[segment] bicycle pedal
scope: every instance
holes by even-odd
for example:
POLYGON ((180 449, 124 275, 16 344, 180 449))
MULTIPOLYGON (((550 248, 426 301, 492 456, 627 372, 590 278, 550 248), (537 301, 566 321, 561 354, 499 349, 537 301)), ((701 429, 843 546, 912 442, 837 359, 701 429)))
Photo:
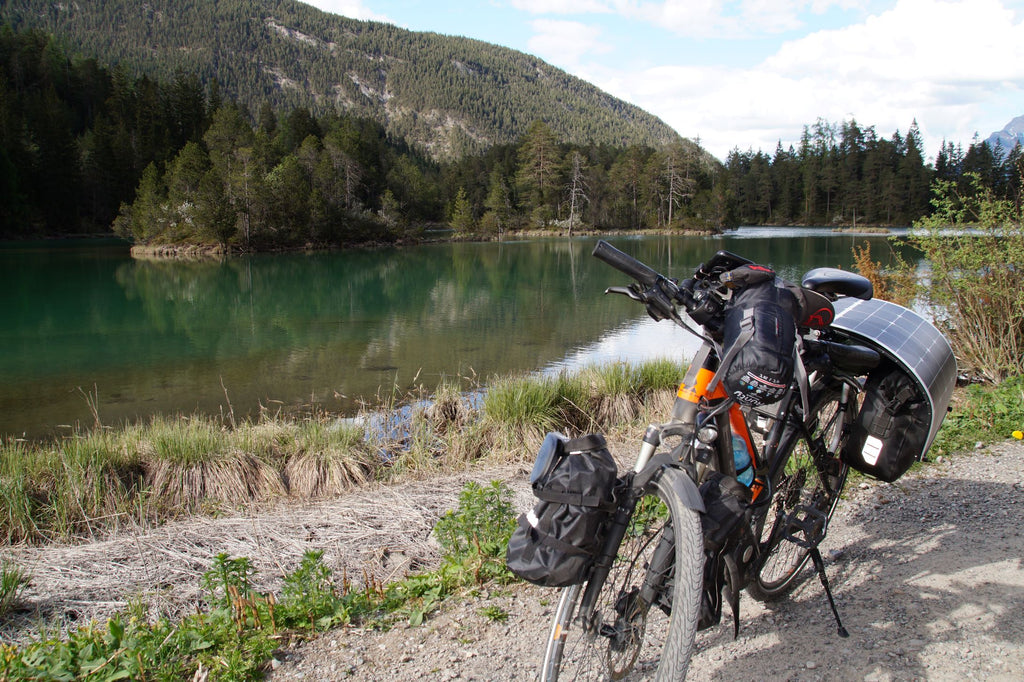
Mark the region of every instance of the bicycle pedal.
POLYGON ((833 477, 837 477, 842 473, 843 461, 837 457, 829 457, 824 460, 822 468, 827 476, 833 477))
POLYGON ((828 518, 821 510, 801 504, 786 516, 783 532, 783 538, 805 549, 814 549, 824 540, 827 530, 828 518))

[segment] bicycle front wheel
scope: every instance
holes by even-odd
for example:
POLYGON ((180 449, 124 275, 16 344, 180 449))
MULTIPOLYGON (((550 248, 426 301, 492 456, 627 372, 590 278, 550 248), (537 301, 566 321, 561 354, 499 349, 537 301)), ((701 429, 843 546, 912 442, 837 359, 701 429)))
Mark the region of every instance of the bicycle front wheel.
POLYGON ((685 677, 693 650, 700 604, 704 559, 699 513, 685 507, 672 488, 673 477, 686 475, 676 469, 666 469, 638 503, 631 522, 599 595, 592 615, 577 613, 584 589, 580 585, 564 588, 552 623, 541 672, 541 680, 613 680, 634 679, 681 680, 685 677), (656 571, 651 561, 655 551, 664 542, 669 542, 672 560, 664 571, 656 571), (654 600, 645 599, 646 587, 656 586, 654 600))
POLYGON ((761 550, 763 559, 756 578, 747 585, 747 593, 759 601, 770 601, 783 597, 800 584, 799 573, 809 557, 809 550, 784 538, 784 527, 788 515, 799 507, 809 508, 831 520, 847 475, 848 466, 837 458, 845 439, 844 426, 848 420, 840 387, 826 387, 812 392, 812 412, 816 418, 809 434, 795 437, 785 466, 775 483, 775 491, 761 528, 761 550))

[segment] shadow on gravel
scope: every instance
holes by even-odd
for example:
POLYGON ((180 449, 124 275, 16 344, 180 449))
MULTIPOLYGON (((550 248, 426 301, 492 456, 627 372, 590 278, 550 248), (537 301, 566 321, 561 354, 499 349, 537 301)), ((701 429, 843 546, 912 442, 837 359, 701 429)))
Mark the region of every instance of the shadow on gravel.
POLYGON ((764 607, 745 595, 739 641, 733 642, 729 614, 723 614, 723 624, 700 635, 699 649, 688 679, 742 678, 860 680, 947 679, 1020 679, 1024 648, 1024 542, 1021 525, 1024 514, 1024 491, 1012 485, 945 478, 917 480, 873 489, 861 503, 835 520, 823 547, 829 579, 850 638, 840 639, 823 591, 814 573, 805 568, 806 582, 789 598, 764 607))

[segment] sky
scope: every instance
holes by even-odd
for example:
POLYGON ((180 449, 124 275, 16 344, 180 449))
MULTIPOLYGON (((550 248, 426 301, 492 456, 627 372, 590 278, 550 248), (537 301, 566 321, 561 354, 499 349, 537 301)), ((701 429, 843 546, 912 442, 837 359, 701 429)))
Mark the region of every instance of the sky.
POLYGON ((861 128, 873 126, 879 138, 905 133, 916 119, 927 158, 933 159, 944 140, 968 147, 976 134, 984 139, 1024 113, 1024 0, 307 0, 308 4, 355 19, 382 21, 407 29, 468 37, 529 53, 651 113, 722 160, 732 149, 774 152, 778 143, 797 146, 804 128, 821 119, 836 124, 854 119, 861 128))

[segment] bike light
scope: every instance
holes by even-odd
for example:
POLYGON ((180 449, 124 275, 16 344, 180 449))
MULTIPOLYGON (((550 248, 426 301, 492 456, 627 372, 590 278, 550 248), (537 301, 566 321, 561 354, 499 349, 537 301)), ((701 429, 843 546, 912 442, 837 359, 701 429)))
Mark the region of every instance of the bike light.
POLYGON ((714 442, 718 435, 718 429, 711 425, 707 425, 700 428, 697 432, 697 439, 704 444, 710 444, 714 442))

